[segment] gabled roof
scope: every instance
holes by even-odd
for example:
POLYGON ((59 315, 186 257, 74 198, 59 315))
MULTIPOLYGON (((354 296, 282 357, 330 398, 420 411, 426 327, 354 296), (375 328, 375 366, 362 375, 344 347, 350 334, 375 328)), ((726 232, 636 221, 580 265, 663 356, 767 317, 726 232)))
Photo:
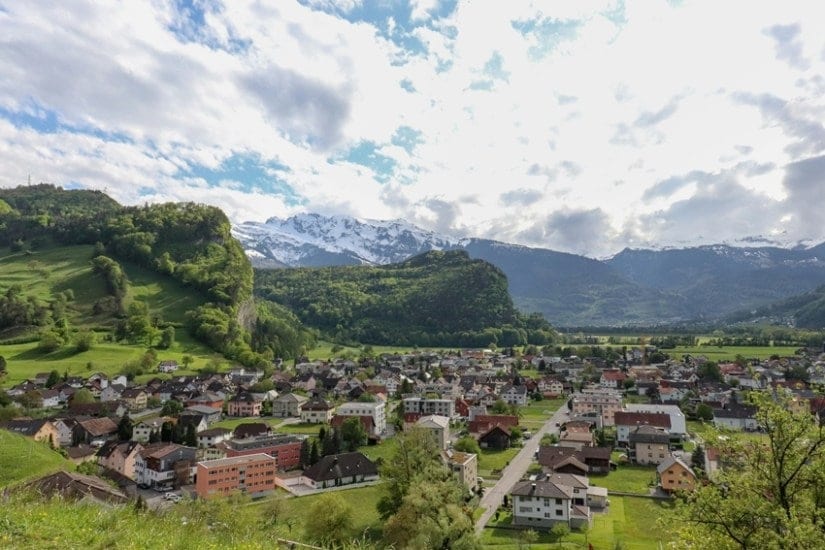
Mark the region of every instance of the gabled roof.
POLYGON ((302 472, 304 476, 316 482, 335 480, 350 476, 370 476, 378 474, 377 466, 363 454, 357 451, 353 452, 326 456, 320 459, 319 462, 302 472))
POLYGON ((45 425, 50 424, 50 420, 40 419, 19 419, 15 420, 11 420, 0 425, 7 430, 27 436, 35 436, 45 425))
POLYGON ((671 455, 657 466, 657 471, 660 475, 675 465, 679 466, 689 473, 694 477, 696 477, 696 475, 690 467, 684 462, 680 459, 672 455, 671 455))
POLYGON ((671 424, 670 415, 663 413, 639 412, 618 411, 614 415, 614 422, 616 426, 628 426, 647 425, 669 429, 671 428, 671 424))
POLYGON ((59 495, 64 498, 78 499, 87 498, 114 504, 125 504, 129 500, 126 495, 98 477, 63 471, 59 471, 25 484, 26 486, 34 489, 44 495, 50 496, 59 495))
POLYGON ((572 488, 567 486, 560 486, 555 483, 548 481, 528 481, 517 482, 511 491, 511 494, 517 496, 528 496, 546 498, 572 499, 572 488))
POLYGON ((90 436, 103 436, 112 434, 116 432, 118 428, 116 423, 110 417, 97 417, 84 420, 78 421, 78 425, 84 429, 90 436))

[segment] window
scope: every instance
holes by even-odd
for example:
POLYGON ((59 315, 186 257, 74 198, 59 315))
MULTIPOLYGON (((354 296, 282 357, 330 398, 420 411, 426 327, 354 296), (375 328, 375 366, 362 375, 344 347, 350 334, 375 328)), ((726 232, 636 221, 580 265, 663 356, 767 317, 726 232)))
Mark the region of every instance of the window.
POLYGON ((555 499, 555 504, 558 505, 562 505, 562 499, 558 498, 555 499))
POLYGON ((563 516, 563 510, 559 509, 558 508, 555 512, 555 515, 560 517, 563 516))

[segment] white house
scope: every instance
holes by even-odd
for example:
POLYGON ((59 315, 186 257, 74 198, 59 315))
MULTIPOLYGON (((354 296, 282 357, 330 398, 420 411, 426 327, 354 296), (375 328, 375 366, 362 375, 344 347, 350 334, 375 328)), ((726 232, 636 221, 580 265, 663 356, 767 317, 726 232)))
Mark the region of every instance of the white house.
POLYGON ((625 405, 624 409, 629 412, 664 413, 670 415, 670 425, 669 432, 675 436, 686 437, 687 431, 685 415, 677 405, 647 404, 635 404, 629 403, 625 405))
POLYGON ((377 402, 348 402, 338 406, 336 414, 339 416, 368 416, 372 418, 373 428, 373 435, 377 436, 383 434, 386 430, 386 404, 379 401, 377 402))
POLYGON ((514 525, 547 528, 559 523, 564 523, 573 528, 590 524, 591 518, 590 510, 587 504, 587 479, 569 474, 556 474, 547 480, 527 481, 518 482, 511 491, 514 525))
POLYGON ((419 418, 415 425, 417 427, 426 429, 433 433, 436 441, 440 449, 444 450, 448 448, 450 440, 450 429, 449 424, 450 420, 446 416, 434 415, 430 415, 419 418))

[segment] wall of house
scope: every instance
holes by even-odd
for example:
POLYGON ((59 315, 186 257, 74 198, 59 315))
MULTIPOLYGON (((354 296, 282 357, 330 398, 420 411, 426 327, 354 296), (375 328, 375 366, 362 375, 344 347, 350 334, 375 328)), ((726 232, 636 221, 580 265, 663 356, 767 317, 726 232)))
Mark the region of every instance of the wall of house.
POLYGON ((569 513, 570 501, 565 499, 560 499, 524 496, 514 495, 513 500, 513 521, 515 525, 540 527, 551 527, 558 523, 569 523, 570 517, 569 513))

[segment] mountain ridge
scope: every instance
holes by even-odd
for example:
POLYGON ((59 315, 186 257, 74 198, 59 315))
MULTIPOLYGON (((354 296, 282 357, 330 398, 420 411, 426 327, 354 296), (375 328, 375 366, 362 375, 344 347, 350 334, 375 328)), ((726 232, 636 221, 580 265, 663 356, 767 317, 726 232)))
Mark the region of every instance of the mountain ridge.
POLYGON ((717 244, 665 249, 627 248, 606 259, 597 259, 575 254, 481 238, 443 236, 401 220, 384 221, 315 214, 304 214, 284 219, 271 217, 266 223, 250 222, 233 226, 232 233, 242 244, 253 265, 260 267, 316 267, 336 265, 380 265, 399 262, 428 250, 465 249, 474 258, 486 260, 501 268, 508 278, 514 302, 521 310, 539 312, 557 326, 603 325, 608 326, 664 324, 683 321, 718 319, 744 308, 757 308, 811 290, 825 283, 825 243, 803 248, 793 247, 717 244))

